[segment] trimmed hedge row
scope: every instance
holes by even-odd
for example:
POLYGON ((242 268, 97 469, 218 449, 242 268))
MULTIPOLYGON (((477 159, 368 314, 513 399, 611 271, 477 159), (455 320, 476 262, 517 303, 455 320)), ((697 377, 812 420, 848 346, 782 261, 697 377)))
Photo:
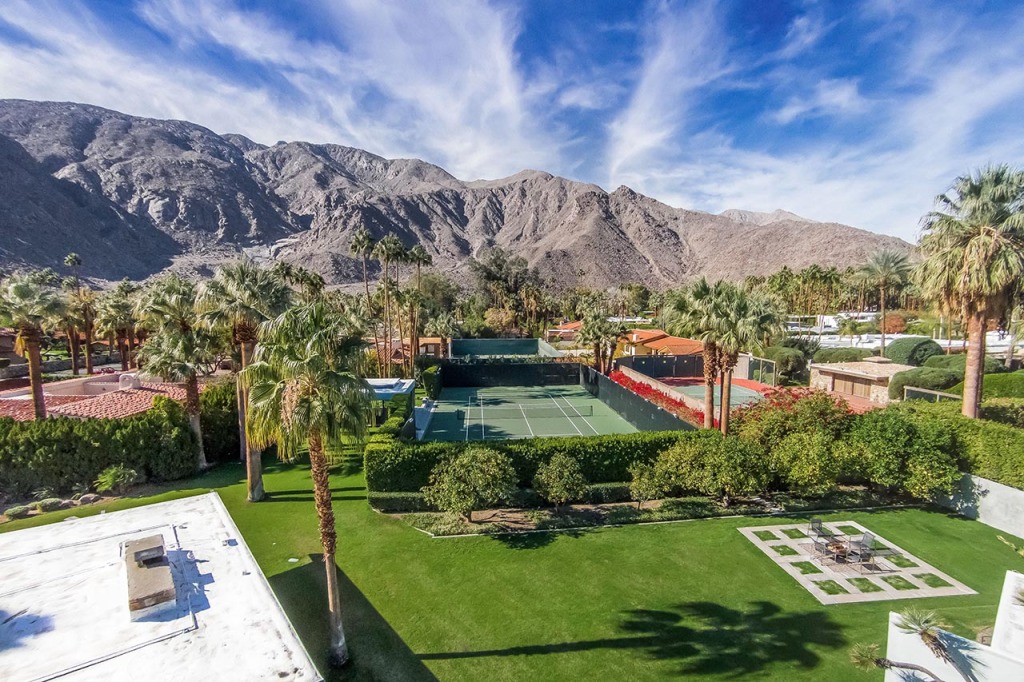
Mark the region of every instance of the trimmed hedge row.
POLYGON ((178 479, 193 474, 198 463, 198 447, 183 406, 169 399, 156 397, 151 411, 124 419, 88 419, 52 418, 39 421, 18 422, 8 418, 0 419, 0 490, 16 497, 22 497, 39 488, 46 488, 63 493, 70 492, 74 485, 91 485, 101 471, 112 465, 123 464, 137 471, 149 480, 158 481, 178 479))
POLYGON ((1024 400, 1005 398, 999 398, 983 402, 981 409, 983 418, 1018 428, 1024 429, 1024 400))
MULTIPOLYGON (((659 453, 694 432, 641 432, 587 437, 559 437, 487 442, 487 447, 503 452, 510 457, 523 487, 530 484, 540 464, 549 461, 557 452, 569 455, 579 462, 588 481, 592 483, 619 483, 630 480, 629 466, 637 461, 651 463, 659 453)), ((365 451, 365 472, 368 490, 379 492, 414 492, 429 484, 430 473, 440 461, 456 455, 473 442, 441 442, 406 444, 389 437, 371 436, 365 451)))
MULTIPOLYGON (((960 353, 948 355, 940 355, 929 357, 922 366, 927 367, 945 369, 959 374, 962 380, 966 369, 966 353, 960 353)), ((984 360, 984 374, 1004 373, 1009 371, 1002 362, 987 355, 984 360)))
POLYGON ((823 348, 814 353, 813 360, 816 363, 827 363, 856 362, 872 356, 873 352, 870 349, 852 348, 823 348))
MULTIPOLYGON (((983 391, 983 401, 995 398, 1024 398, 1024 370, 993 375, 986 374, 984 378, 983 391)), ((950 389, 950 392, 962 395, 964 385, 962 381, 950 389)))
POLYGON ((421 374, 421 382, 425 390, 427 397, 432 400, 437 399, 440 395, 442 387, 442 382, 441 365, 437 364, 426 368, 421 374))
MULTIPOLYGON (((367 499, 371 507, 385 513, 396 513, 436 511, 425 499, 423 492, 368 492, 367 499)), ((584 502, 592 504, 626 502, 631 500, 629 483, 603 483, 590 485, 584 502)), ((511 503, 514 507, 525 508, 546 506, 544 501, 533 489, 519 489, 511 503)))
POLYGON ((235 380, 228 380, 206 385, 200 394, 201 423, 204 451, 207 460, 210 464, 231 461, 238 461, 240 457, 240 438, 238 422, 238 405, 235 380))
POLYGON ((962 380, 962 375, 946 369, 931 367, 916 367, 916 368, 897 373, 891 378, 888 389, 889 398, 893 400, 902 400, 904 396, 904 388, 908 386, 939 391, 943 391, 952 387, 962 380))
POLYGON ((929 358, 943 354, 942 348, 932 339, 925 337, 908 337, 898 339, 887 345, 884 351, 885 357, 896 363, 910 365, 917 367, 922 366, 929 358))

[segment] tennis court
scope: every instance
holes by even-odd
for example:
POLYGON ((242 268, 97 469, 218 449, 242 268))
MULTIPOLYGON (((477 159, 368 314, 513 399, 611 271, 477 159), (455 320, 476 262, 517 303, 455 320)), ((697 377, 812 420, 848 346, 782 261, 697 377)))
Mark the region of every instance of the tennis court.
MULTIPOLYGON (((699 400, 703 400, 705 387, 703 379, 679 378, 662 377, 660 381, 673 387, 673 389, 689 397, 699 400)), ((741 384, 740 382, 754 384, 756 383, 742 380, 734 379, 732 384, 730 404, 735 407, 751 404, 763 400, 763 394, 755 389, 741 384)), ((721 404, 721 385, 715 385, 715 404, 721 404)), ((771 388, 764 385, 764 389, 771 388)))
POLYGON ((520 387, 445 387, 435 405, 428 429, 422 439, 426 441, 486 440, 503 440, 550 436, 588 436, 619 433, 631 433, 638 430, 620 415, 578 385, 520 387))

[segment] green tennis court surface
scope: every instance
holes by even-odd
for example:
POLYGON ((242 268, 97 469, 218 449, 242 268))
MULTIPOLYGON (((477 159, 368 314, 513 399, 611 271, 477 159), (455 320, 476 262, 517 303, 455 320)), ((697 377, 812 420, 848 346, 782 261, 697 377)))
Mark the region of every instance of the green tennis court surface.
POLYGON ((616 412, 579 386, 546 386, 538 387, 444 388, 435 406, 428 430, 422 439, 426 441, 487 440, 500 440, 550 436, 585 436, 636 432, 635 428, 616 412))
MULTIPOLYGON (((674 390, 696 399, 703 400, 705 387, 702 380, 695 381, 664 378, 661 381, 672 386, 674 390)), ((763 395, 753 390, 734 383, 731 388, 730 400, 731 406, 740 406, 758 402, 763 399, 763 395)), ((721 404, 721 385, 715 385, 715 404, 721 404)))

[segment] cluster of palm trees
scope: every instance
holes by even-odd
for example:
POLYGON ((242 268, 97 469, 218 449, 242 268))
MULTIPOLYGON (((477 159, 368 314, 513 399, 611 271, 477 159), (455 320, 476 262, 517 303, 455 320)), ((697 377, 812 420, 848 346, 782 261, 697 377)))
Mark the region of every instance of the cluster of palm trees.
POLYGON ((714 387, 721 378, 721 400, 719 418, 719 427, 723 434, 728 434, 732 379, 741 351, 757 352, 771 336, 779 333, 783 327, 783 311, 772 297, 746 291, 742 286, 726 281, 719 281, 713 284, 702 278, 691 286, 672 293, 664 310, 665 328, 669 333, 699 339, 703 345, 703 372, 705 383, 704 428, 714 428, 715 406, 714 387))

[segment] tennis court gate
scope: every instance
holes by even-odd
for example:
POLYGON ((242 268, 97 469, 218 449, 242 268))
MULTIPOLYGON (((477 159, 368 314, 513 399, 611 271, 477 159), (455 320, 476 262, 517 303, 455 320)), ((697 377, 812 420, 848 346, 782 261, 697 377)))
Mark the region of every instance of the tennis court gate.
POLYGON ((771 386, 776 386, 776 364, 774 361, 754 356, 750 354, 741 354, 738 359, 736 367, 734 371, 734 377, 754 381, 771 386))

